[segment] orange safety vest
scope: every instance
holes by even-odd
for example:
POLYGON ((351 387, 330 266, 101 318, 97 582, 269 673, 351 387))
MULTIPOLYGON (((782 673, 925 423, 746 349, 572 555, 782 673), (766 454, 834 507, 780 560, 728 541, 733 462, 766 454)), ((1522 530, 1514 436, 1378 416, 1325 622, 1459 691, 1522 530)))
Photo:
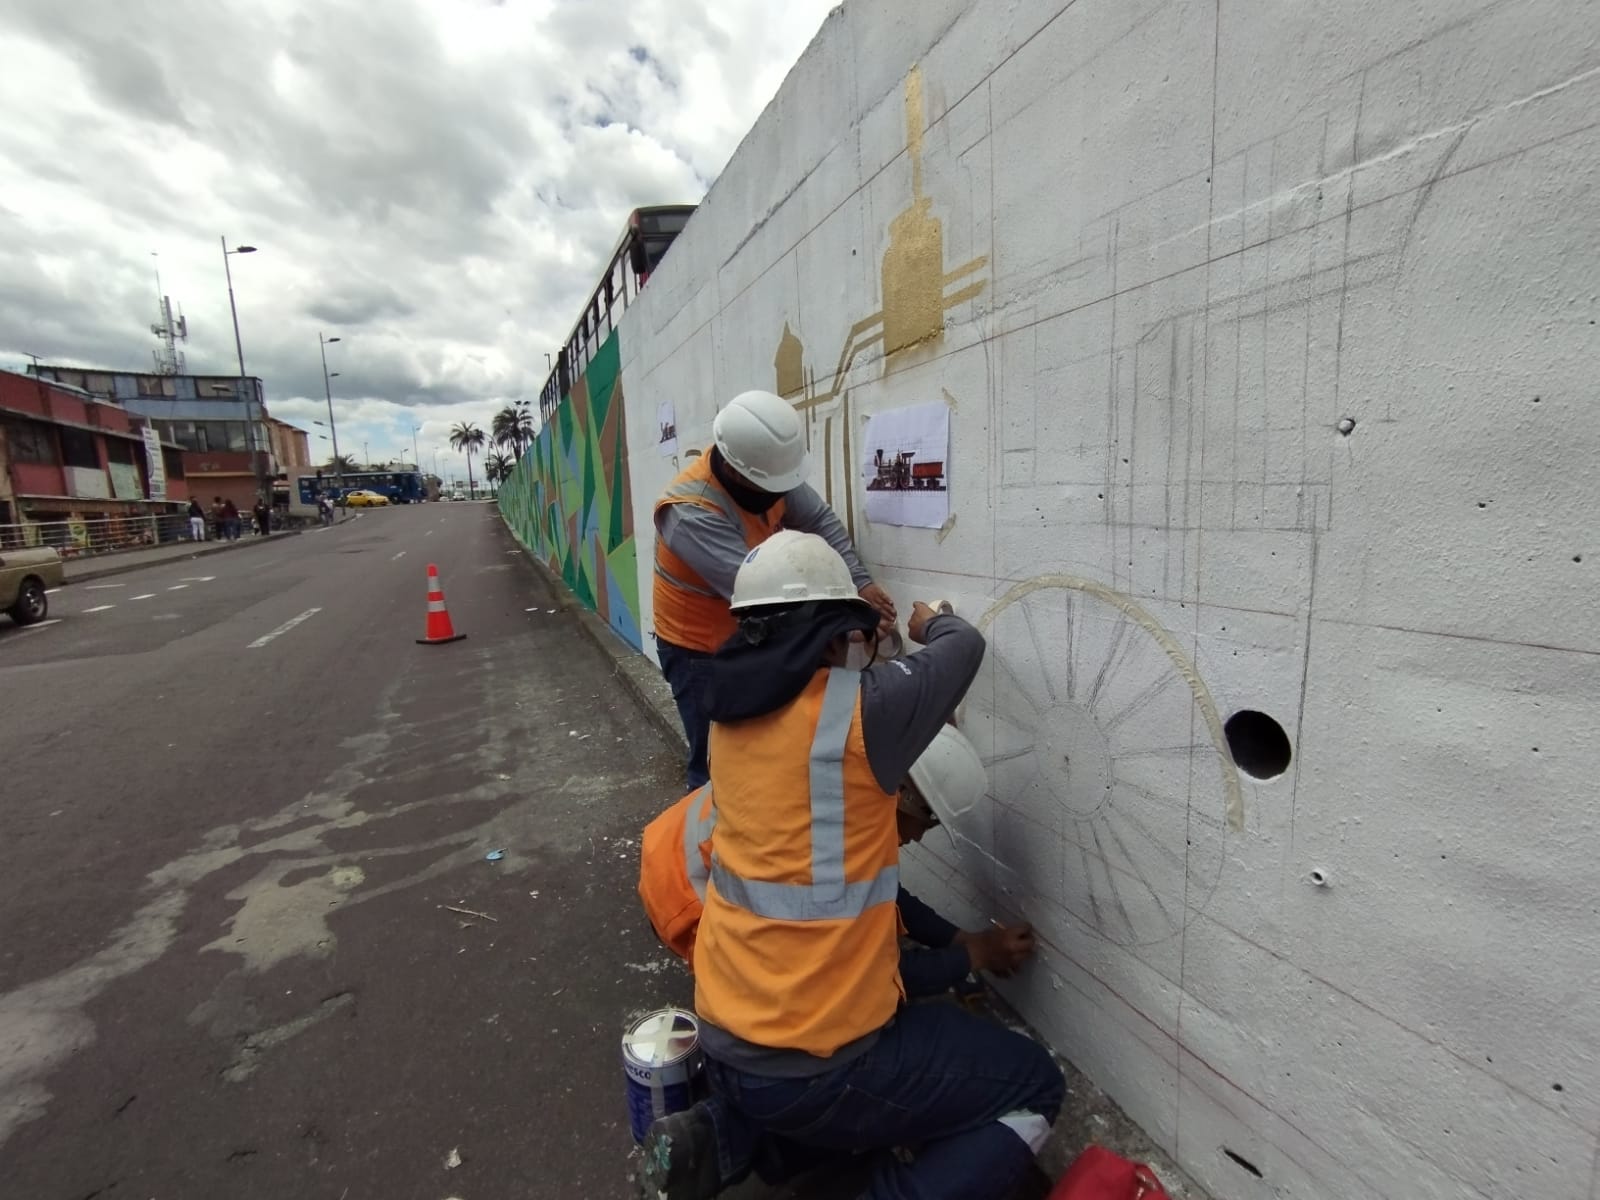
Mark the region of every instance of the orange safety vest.
POLYGON ((905 996, 899 972, 898 853, 895 792, 884 792, 871 771, 861 731, 859 671, 821 668, 797 698, 773 713, 732 723, 713 723, 710 737, 718 815, 713 861, 694 956, 696 1010, 705 1019, 739 1038, 764 1047, 798 1049, 823 1057, 887 1024, 905 996))
POLYGON ((652 926, 669 949, 691 963, 697 928, 701 915, 712 859, 711 837, 718 818, 709 783, 681 799, 647 825, 642 838, 639 893, 652 926))
MULTIPOLYGON (((653 609, 657 637, 682 648, 713 653, 738 629, 727 599, 719 594, 658 536, 655 541, 653 609)), ((691 461, 672 481, 655 504, 656 515, 669 504, 691 504, 724 515, 742 532, 747 549, 752 549, 782 528, 786 505, 781 499, 763 515, 742 510, 712 474, 710 450, 691 461)))

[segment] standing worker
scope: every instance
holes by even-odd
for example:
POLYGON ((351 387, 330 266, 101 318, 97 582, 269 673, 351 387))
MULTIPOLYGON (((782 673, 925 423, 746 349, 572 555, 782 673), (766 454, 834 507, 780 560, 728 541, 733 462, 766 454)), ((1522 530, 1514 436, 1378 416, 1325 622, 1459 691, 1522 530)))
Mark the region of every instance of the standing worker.
MULTIPOLYGON (((983 636, 959 617, 916 604, 907 631, 926 650, 861 672, 844 668, 852 632, 868 633, 879 623, 842 558, 819 537, 785 531, 751 551, 738 571, 732 602, 740 636, 717 653, 707 698, 716 811, 715 852, 694 947, 695 1005, 712 1090, 766 1136, 810 1147, 820 1158, 842 1152, 877 1152, 870 1200, 915 1196, 928 1200, 1002 1200, 1029 1174, 1064 1096, 1064 1080, 1047 1052, 1031 1040, 950 1004, 906 1005, 898 943, 898 789, 964 696, 985 653, 983 636), (919 1147, 908 1164, 891 1151, 919 1147)), ((701 1159, 714 1138, 709 1115, 678 1141, 687 1159, 701 1159)))
POLYGON ((672 692, 688 742, 687 787, 692 790, 708 782, 709 718, 704 705, 710 657, 736 630, 730 606, 736 572, 749 551, 783 528, 820 535, 846 562, 855 590, 887 624, 895 620, 894 602, 864 569, 838 516, 805 481, 808 463, 802 419, 788 402, 769 392, 749 391, 737 396, 717 414, 713 424, 714 446, 678 474, 658 499, 654 512, 656 535, 653 593, 654 621, 661 667, 672 692))

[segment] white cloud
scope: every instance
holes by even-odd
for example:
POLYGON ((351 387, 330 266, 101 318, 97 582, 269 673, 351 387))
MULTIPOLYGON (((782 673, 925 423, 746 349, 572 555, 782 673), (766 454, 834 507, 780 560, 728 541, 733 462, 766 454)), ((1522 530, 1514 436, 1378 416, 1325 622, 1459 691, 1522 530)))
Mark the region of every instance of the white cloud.
POLYGON ((564 338, 634 205, 698 201, 824 18, 832 0, 503 0, 398 0, 380 5, 334 0, 14 0, 0 14, 8 64, 0 83, 0 287, 0 362, 12 367, 23 355, 135 370, 148 365, 156 297, 154 269, 190 319, 189 368, 229 372, 235 359, 218 235, 260 248, 233 261, 247 369, 264 377, 272 413, 302 424, 325 417, 317 331, 343 339, 329 351, 343 452, 384 457, 410 443, 414 423, 425 465, 456 420, 486 421, 510 399, 535 399, 546 374, 544 355, 564 338))

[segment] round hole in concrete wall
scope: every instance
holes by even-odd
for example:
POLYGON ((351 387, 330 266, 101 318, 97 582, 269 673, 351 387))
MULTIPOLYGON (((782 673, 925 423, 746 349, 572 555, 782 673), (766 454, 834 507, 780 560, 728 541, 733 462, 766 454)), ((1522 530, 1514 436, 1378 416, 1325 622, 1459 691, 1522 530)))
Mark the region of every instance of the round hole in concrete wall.
POLYGON ((1255 710, 1240 710, 1226 720, 1224 730, 1233 759, 1240 770, 1251 779, 1270 780, 1283 774, 1290 764, 1292 753, 1288 737, 1281 725, 1271 716, 1255 710))

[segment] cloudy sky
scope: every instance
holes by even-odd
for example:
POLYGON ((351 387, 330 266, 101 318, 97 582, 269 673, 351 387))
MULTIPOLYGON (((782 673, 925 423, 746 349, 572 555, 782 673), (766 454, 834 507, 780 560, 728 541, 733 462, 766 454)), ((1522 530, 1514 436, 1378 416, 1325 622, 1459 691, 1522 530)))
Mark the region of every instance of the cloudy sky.
POLYGON ((699 201, 836 0, 83 0, 9 0, 0 7, 0 112, 0 341, 0 367, 18 369, 30 353, 49 361, 149 371, 157 280, 188 317, 187 369, 199 373, 236 371, 219 236, 260 250, 232 260, 247 371, 264 379, 271 413, 307 428, 325 414, 317 332, 343 339, 329 351, 342 453, 378 460, 409 452, 414 424, 425 465, 461 473, 445 442, 449 427, 465 417, 483 424, 510 399, 536 399, 546 374, 545 359, 572 326, 633 206, 699 201))

